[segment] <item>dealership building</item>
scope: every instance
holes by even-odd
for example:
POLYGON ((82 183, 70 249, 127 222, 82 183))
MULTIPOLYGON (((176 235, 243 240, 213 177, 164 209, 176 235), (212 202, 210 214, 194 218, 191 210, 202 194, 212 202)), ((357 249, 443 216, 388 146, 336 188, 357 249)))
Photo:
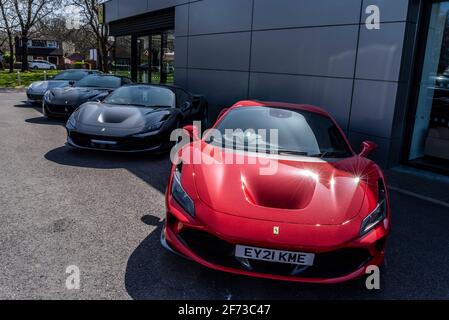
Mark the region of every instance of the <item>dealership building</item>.
POLYGON ((175 83, 191 92, 204 94, 209 101, 212 118, 222 109, 242 99, 254 99, 312 104, 328 110, 344 129, 356 151, 363 140, 372 140, 380 146, 372 158, 385 167, 403 164, 449 173, 449 1, 393 0, 203 0, 199 1, 177 0, 109 0, 104 5, 104 16, 114 43, 113 64, 115 73, 127 73, 138 83, 175 83), (380 24, 376 25, 376 8, 379 9, 380 24))

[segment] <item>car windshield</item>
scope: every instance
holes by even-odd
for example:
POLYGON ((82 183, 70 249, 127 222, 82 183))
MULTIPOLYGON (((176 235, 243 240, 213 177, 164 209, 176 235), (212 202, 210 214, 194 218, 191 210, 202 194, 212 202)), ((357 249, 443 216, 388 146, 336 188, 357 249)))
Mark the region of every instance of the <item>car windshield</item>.
POLYGON ((220 122, 216 127, 219 133, 209 135, 206 139, 207 143, 227 148, 256 152, 326 158, 341 158, 353 156, 350 149, 338 128, 329 117, 308 111, 269 107, 243 107, 231 110, 220 122))
POLYGON ((103 76, 91 75, 84 78, 77 82, 76 87, 88 87, 109 88, 117 88, 121 86, 121 79, 120 77, 110 76, 103 76))
POLYGON ((148 107, 175 107, 175 94, 169 89, 163 87, 155 86, 128 86, 126 87, 122 87, 116 90, 107 97, 103 102, 106 103, 116 105, 128 105, 148 107))
POLYGON ((52 80, 74 81, 78 81, 80 80, 88 75, 87 72, 80 71, 78 72, 63 72, 55 76, 54 76, 52 80))

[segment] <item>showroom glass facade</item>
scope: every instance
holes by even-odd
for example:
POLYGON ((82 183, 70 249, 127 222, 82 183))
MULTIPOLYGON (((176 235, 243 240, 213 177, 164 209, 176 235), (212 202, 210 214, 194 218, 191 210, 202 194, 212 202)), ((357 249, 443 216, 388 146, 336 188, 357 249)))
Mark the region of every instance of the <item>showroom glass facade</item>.
POLYGON ((431 4, 428 14, 428 26, 426 30, 426 36, 423 44, 423 57, 420 58, 422 70, 417 89, 418 95, 408 159, 412 164, 435 168, 444 171, 449 170, 449 1, 439 1, 431 4))
POLYGON ((145 36, 141 36, 137 38, 137 77, 136 81, 139 83, 149 83, 158 84, 162 83, 167 84, 173 84, 174 80, 174 59, 175 55, 174 46, 174 35, 172 29, 164 32, 145 36))
POLYGON ((113 68, 113 72, 117 75, 125 76, 127 77, 131 77, 131 36, 123 36, 115 38, 115 44, 113 54, 113 62, 112 64, 113 68))
POLYGON ((129 77, 138 83, 169 84, 174 84, 174 68, 175 50, 174 46, 175 40, 173 30, 167 30, 162 32, 141 36, 133 35, 116 37, 114 46, 113 71, 115 74, 129 77), (134 40, 136 44, 135 59, 132 59, 133 45, 134 40), (133 69, 137 71, 134 74, 133 69))

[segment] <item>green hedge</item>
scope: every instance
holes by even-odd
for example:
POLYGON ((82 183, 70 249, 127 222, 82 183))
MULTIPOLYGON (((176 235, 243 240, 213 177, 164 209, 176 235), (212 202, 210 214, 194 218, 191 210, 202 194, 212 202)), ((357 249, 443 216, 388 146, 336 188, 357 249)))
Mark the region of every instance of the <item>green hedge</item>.
MULTIPOLYGON (((15 70, 14 73, 10 73, 6 70, 0 70, 0 88, 21 88, 29 86, 29 84, 35 81, 44 81, 44 70, 40 70, 24 72, 20 72, 19 70, 15 70), (20 83, 19 81, 18 71, 20 75, 20 83)), ((55 70, 46 70, 47 78, 55 75, 61 71, 55 70)))

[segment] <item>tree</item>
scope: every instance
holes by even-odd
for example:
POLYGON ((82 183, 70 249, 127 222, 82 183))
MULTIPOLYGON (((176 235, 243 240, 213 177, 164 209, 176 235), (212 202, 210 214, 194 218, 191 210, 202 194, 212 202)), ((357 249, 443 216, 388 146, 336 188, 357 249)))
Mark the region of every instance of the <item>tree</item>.
POLYGON ((12 0, 0 0, 0 11, 2 19, 1 24, 1 29, 3 29, 6 34, 6 42, 8 42, 9 56, 9 71, 11 74, 14 70, 14 37, 15 29, 17 26, 15 16, 13 13, 14 11, 12 0))
POLYGON ((90 26, 84 25, 80 25, 79 28, 69 28, 66 22, 65 17, 61 12, 55 17, 47 18, 40 21, 36 27, 36 31, 34 34, 38 37, 45 39, 50 39, 59 41, 63 43, 69 43, 74 45, 75 51, 63 52, 67 54, 78 52, 84 55, 88 55, 90 49, 97 47, 97 43, 96 38, 91 29, 90 26))
POLYGON ((20 39, 22 46, 22 71, 28 70, 28 42, 30 33, 39 21, 53 12, 54 8, 58 8, 57 4, 61 0, 12 0, 15 13, 17 17, 19 27, 19 31, 20 39))
POLYGON ((84 23, 89 26, 95 37, 97 45, 98 61, 98 68, 104 72, 109 72, 109 66, 108 59, 109 53, 113 47, 109 45, 108 39, 108 35, 109 31, 107 25, 102 23, 101 18, 101 1, 97 0, 72 0, 72 4, 77 7, 78 7, 84 23))

